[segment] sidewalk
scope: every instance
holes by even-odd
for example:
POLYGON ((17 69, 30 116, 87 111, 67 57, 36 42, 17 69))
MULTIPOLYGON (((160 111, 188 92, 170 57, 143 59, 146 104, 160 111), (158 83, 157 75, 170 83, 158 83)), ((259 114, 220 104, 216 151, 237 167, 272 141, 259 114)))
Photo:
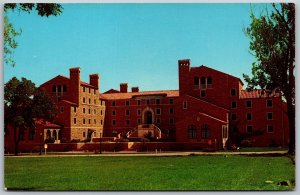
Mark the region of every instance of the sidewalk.
POLYGON ((146 152, 127 151, 113 152, 102 152, 101 154, 93 152, 72 151, 70 152, 51 152, 44 154, 40 155, 36 153, 22 153, 17 156, 9 155, 5 155, 5 157, 64 157, 68 156, 72 157, 77 156, 183 156, 204 155, 285 155, 289 152, 287 151, 272 151, 252 152, 241 152, 237 151, 227 152, 219 152, 221 151, 216 152, 212 152, 192 151, 165 151, 159 152, 161 151, 155 152, 156 151, 146 152))

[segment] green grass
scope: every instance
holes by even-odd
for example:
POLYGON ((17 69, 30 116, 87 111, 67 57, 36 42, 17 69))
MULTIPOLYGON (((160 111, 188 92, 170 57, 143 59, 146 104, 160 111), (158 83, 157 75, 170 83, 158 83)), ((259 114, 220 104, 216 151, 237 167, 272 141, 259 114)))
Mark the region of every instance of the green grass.
POLYGON ((250 147, 246 148, 241 148, 237 151, 244 152, 257 152, 272 151, 287 151, 288 149, 289 148, 279 147, 281 148, 277 147, 250 147))
POLYGON ((291 187, 281 186, 275 185, 281 181, 294 180, 295 176, 295 167, 287 157, 255 157, 223 155, 217 156, 195 156, 173 157, 107 157, 103 156, 77 157, 23 157, 19 158, 11 157, 5 157, 5 167, 4 174, 5 187, 9 190, 133 190, 240 190, 291 190, 291 187), (272 184, 266 183, 267 179, 275 182, 272 184))

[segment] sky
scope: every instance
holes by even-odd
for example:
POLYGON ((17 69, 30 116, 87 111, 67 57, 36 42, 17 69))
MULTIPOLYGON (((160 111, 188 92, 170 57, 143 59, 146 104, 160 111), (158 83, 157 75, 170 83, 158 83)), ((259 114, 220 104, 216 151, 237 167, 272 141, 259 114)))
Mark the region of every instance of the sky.
MULTIPOLYGON (((81 67, 81 80, 89 83, 89 74, 99 73, 100 77, 100 87, 102 93, 112 88, 119 89, 119 83, 128 83, 129 89, 133 86, 139 86, 140 91, 146 91, 178 89, 178 59, 191 59, 191 66, 204 65, 235 76, 242 79, 243 73, 251 74, 251 67, 255 59, 250 53, 249 48, 250 39, 244 34, 243 28, 250 26, 250 3, 210 4, 198 3, 186 4, 99 4, 63 4, 63 13, 56 17, 52 16, 48 18, 39 16, 35 13, 30 14, 16 11, 8 13, 10 21, 15 25, 16 29, 22 28, 22 34, 17 39, 19 45, 13 55, 17 66, 4 65, 4 83, 14 76, 18 78, 24 77, 33 81, 38 86, 58 75, 69 76, 69 67, 81 67)), ((260 4, 252 4, 254 10, 261 10, 266 5, 260 4)))

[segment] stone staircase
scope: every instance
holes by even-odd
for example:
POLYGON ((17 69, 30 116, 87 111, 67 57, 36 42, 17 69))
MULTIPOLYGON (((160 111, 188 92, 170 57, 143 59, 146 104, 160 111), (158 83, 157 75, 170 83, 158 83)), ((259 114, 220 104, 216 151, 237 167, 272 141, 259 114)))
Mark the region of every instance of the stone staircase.
POLYGON ((133 137, 145 137, 145 133, 146 134, 150 132, 151 132, 152 136, 156 138, 161 138, 162 136, 161 130, 155 125, 153 124, 146 124, 142 125, 139 125, 133 129, 128 132, 127 133, 126 135, 128 138, 133 137))

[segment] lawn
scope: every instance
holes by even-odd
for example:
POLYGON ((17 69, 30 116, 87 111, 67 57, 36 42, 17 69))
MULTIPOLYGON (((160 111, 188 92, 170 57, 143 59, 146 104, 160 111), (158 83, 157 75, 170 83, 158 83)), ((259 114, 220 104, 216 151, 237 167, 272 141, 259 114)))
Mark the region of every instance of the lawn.
POLYGON ((132 190, 236 190, 291 190, 291 187, 277 185, 278 182, 295 180, 295 168, 290 159, 286 157, 255 157, 223 155, 217 156, 201 156, 145 157, 110 157, 106 156, 56 157, 5 157, 4 165, 5 167, 4 174, 5 187, 9 190, 132 190))

